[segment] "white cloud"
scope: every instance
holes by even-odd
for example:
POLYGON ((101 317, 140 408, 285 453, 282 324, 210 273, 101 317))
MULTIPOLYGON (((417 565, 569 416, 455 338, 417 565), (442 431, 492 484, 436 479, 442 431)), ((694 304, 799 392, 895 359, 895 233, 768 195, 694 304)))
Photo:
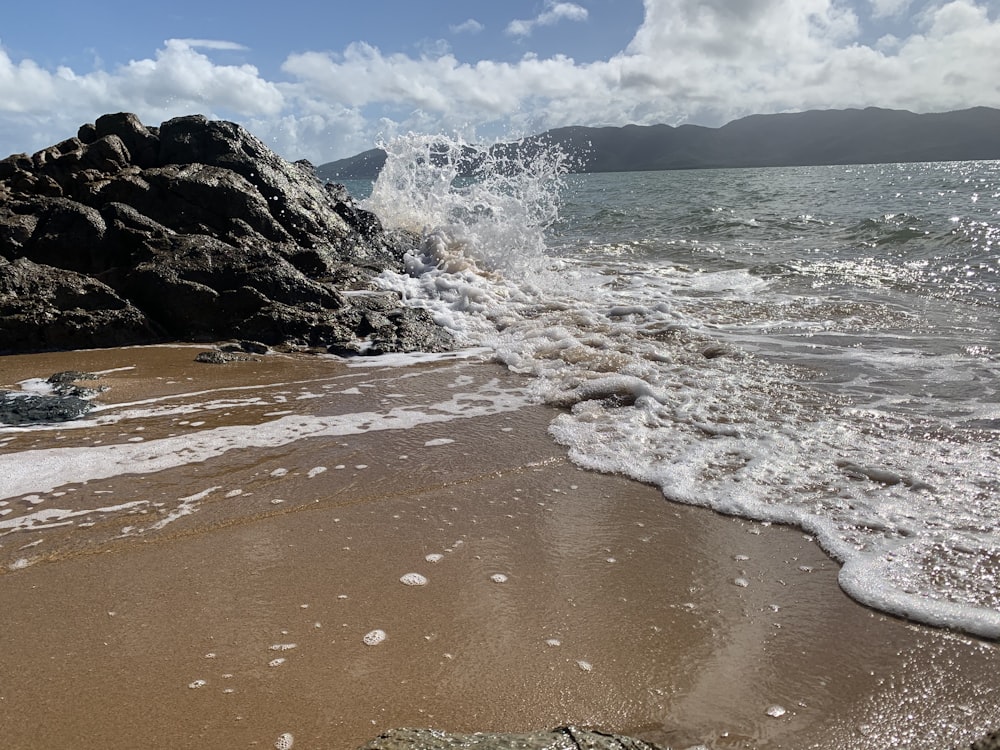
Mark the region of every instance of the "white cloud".
MULTIPOLYGON (((99 69, 81 75, 63 65, 50 72, 29 60, 15 62, 0 48, 0 120, 14 119, 26 136, 23 142, 10 144, 10 150, 28 150, 45 146, 74 134, 81 123, 93 120, 104 113, 123 110, 137 113, 145 122, 156 123, 173 116, 196 112, 233 117, 278 116, 287 104, 278 84, 264 80, 253 65, 219 65, 195 48, 235 50, 244 48, 234 43, 211 40, 169 39, 153 58, 134 60, 111 71, 99 69)), ((11 132, 14 126, 4 125, 0 132, 11 132)))
POLYGON ((483 24, 472 18, 470 18, 459 24, 453 25, 449 27, 450 31, 455 34, 469 33, 474 34, 482 32, 485 28, 483 24))
MULTIPOLYGON (((443 46, 425 46, 419 56, 385 52, 360 41, 338 53, 310 51, 287 56, 279 79, 271 80, 252 65, 226 65, 211 59, 212 51, 240 49, 239 45, 209 40, 169 40, 152 56, 108 70, 77 72, 65 67, 47 69, 30 60, 14 60, 0 47, 0 146, 4 153, 35 150, 73 135, 79 125, 109 111, 135 111, 147 124, 194 111, 241 122, 288 158, 306 157, 318 163, 369 149, 378 135, 434 131, 484 137, 525 134, 565 125, 608 125, 694 122, 714 126, 745 114, 809 109, 881 106, 925 112, 981 105, 1000 107, 1000 25, 990 0, 939 0, 927 6, 910 32, 897 28, 871 45, 862 43, 867 20, 838 0, 645 0, 645 20, 625 49, 605 60, 581 64, 567 57, 528 55, 517 61, 461 62, 443 46)), ((545 13, 568 14, 569 3, 549 3, 545 13)))
POLYGON ((571 2, 557 2, 553 0, 548 0, 545 10, 533 19, 511 21, 506 28, 506 33, 515 36, 525 36, 530 35, 536 26, 553 25, 563 20, 576 21, 585 21, 588 17, 588 12, 586 8, 571 2))
POLYGON ((902 14, 910 5, 913 0, 869 0, 872 10, 872 15, 876 18, 882 18, 898 16, 902 14))

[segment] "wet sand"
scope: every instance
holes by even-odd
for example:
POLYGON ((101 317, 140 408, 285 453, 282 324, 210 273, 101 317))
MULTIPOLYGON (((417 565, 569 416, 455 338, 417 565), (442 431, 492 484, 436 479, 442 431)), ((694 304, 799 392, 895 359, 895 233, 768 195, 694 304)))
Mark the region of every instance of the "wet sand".
MULTIPOLYGON (((144 445, 166 447, 235 429, 223 448, 157 471, 81 465, 86 476, 50 488, 39 476, 16 480, 46 488, 9 499, 0 522, 38 509, 87 510, 70 524, 0 529, 0 724, 6 748, 269 748, 287 731, 298 748, 354 748, 392 726, 429 726, 451 731, 530 731, 569 723, 641 736, 667 747, 752 748, 947 748, 970 742, 997 721, 999 657, 995 645, 883 616, 854 603, 836 586, 837 567, 800 530, 759 524, 667 502, 655 488, 574 468, 545 432, 554 411, 540 406, 508 407, 405 427, 380 422, 377 416, 403 404, 431 416, 457 395, 515 391, 525 384, 497 366, 474 361, 444 361, 401 368, 350 369, 335 361, 282 356, 222 366, 192 364, 195 348, 164 348, 9 357, 0 361, 0 386, 66 369, 111 370, 101 381, 112 388, 97 400, 116 419, 87 427, 0 433, 0 459, 18 454, 47 467, 66 448, 92 449, 100 464, 144 445), (264 440, 267 425, 300 418, 301 435, 264 440), (404 585, 407 572, 426 576, 426 585, 404 585), (348 430, 336 419, 370 413, 348 430), (365 635, 384 630, 384 641, 366 646, 365 635)), ((11 463, 0 487, 16 482, 11 463)))

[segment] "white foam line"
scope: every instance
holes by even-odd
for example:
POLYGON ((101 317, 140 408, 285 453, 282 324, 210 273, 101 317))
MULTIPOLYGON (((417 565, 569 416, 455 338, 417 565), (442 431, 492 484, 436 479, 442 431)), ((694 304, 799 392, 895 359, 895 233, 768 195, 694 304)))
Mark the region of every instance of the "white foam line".
POLYGON ((232 386, 196 391, 184 392, 129 402, 96 405, 93 411, 101 411, 111 409, 118 409, 149 405, 182 398, 200 397, 220 393, 235 391, 260 390, 270 388, 287 387, 326 382, 341 379, 358 377, 352 374, 342 374, 340 375, 296 381, 280 382, 239 386, 232 386))
POLYGON ((412 353, 395 353, 362 357, 336 358, 350 368, 404 368, 415 364, 474 359, 487 359, 493 355, 493 349, 486 347, 469 347, 441 353, 416 352, 412 353))
MULTIPOLYGON (((92 413, 116 409, 126 409, 185 398, 200 397, 233 391, 259 390, 316 384, 330 384, 342 380, 355 380, 361 376, 353 372, 341 373, 322 377, 298 380, 240 386, 231 386, 195 391, 184 392, 134 401, 108 404, 95 404, 92 413)), ((362 358, 371 362, 356 364, 351 361, 347 362, 349 367, 402 366, 425 362, 472 358, 489 351, 483 348, 440 354, 410 354, 388 355, 362 358)), ((381 379, 380 382, 387 382, 406 376, 398 375, 393 377, 381 379)), ((321 355, 325 358, 336 359, 333 355, 321 355)), ((414 373, 417 377, 423 373, 414 373)), ((256 401, 262 401, 257 396, 256 401)))
POLYGON ((65 509, 42 509, 30 514, 0 521, 0 531, 6 532, 26 530, 36 531, 71 525, 74 518, 93 515, 134 509, 147 506, 149 501, 135 501, 118 505, 82 510, 73 511, 65 509))
POLYGON ((385 412, 366 412, 329 416, 289 415, 264 424, 221 427, 184 435, 143 442, 101 446, 41 449, 0 455, 0 498, 13 498, 29 493, 44 493, 71 482, 86 482, 127 474, 148 474, 191 463, 203 462, 232 450, 255 448, 274 448, 307 438, 352 435, 375 431, 406 429, 420 425, 515 411, 532 402, 525 388, 500 390, 492 386, 489 393, 457 394, 449 400, 421 406, 398 407, 385 412))

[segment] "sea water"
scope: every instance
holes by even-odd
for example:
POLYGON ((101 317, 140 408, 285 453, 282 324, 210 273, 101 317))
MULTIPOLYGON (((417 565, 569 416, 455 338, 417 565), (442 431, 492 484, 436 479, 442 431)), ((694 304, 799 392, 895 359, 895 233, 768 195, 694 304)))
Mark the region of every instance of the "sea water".
POLYGON ((533 398, 561 408, 549 431, 578 465, 658 485, 666 498, 756 520, 799 526, 841 564, 840 583, 849 595, 871 607, 932 625, 957 628, 985 638, 1000 636, 1000 162, 969 162, 571 175, 558 151, 516 163, 489 164, 470 180, 459 175, 460 144, 452 144, 455 159, 428 158, 442 139, 402 138, 387 145, 388 163, 363 204, 389 225, 419 232, 422 246, 407 257, 406 274, 384 273, 380 283, 432 312, 463 346, 486 347, 494 359, 533 379, 533 398))

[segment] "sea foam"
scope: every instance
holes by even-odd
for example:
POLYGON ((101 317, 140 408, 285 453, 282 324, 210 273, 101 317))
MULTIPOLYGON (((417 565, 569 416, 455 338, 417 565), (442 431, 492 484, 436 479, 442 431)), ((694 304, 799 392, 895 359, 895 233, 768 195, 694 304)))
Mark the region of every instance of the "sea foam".
POLYGON ((772 283, 742 269, 692 273, 688 270, 568 247, 558 258, 546 245, 546 233, 558 218, 559 159, 549 159, 547 169, 482 170, 469 185, 460 180, 455 158, 441 166, 428 156, 429 140, 401 139, 388 145, 388 162, 368 204, 389 224, 420 232, 424 243, 406 259, 406 274, 383 273, 379 283, 401 293, 408 304, 428 309, 463 345, 485 347, 513 371, 533 377, 532 395, 565 411, 554 419, 549 431, 579 466, 628 476, 661 487, 666 498, 752 519, 797 525, 812 535, 828 554, 841 563, 840 586, 862 603, 933 625, 958 628, 989 638, 1000 638, 1000 607, 993 592, 1000 589, 1000 543, 995 530, 1000 504, 995 468, 1000 462, 997 444, 968 438, 945 423, 921 426, 898 412, 855 408, 843 398, 810 385, 811 371, 759 357, 713 335, 720 295, 744 307, 755 305, 772 283), (528 205, 512 208, 509 197, 518 196, 528 205))

